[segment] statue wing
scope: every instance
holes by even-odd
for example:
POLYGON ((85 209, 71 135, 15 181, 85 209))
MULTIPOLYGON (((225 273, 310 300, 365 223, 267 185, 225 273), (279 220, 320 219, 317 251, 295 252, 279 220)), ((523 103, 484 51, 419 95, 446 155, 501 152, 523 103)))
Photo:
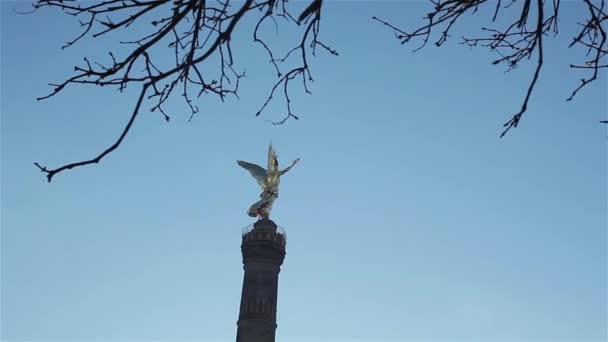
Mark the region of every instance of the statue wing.
POLYGON ((265 169, 262 167, 258 165, 239 160, 238 162, 237 160, 238 165, 250 172, 250 174, 254 177, 256 181, 260 186, 265 187, 267 173, 265 169))

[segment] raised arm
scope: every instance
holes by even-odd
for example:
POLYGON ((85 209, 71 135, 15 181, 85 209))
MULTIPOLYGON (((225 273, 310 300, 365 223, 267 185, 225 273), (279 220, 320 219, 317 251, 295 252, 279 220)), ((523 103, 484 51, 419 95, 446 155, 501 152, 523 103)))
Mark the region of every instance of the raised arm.
POLYGON ((295 160, 294 160, 291 165, 283 170, 280 171, 279 174, 281 176, 287 172, 294 166, 298 163, 300 159, 299 158, 295 160))

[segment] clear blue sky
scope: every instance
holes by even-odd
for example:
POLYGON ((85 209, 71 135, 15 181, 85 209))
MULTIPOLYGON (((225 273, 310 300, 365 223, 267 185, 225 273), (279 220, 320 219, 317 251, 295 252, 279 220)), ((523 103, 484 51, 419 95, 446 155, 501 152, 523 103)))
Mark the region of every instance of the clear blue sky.
MULTIPOLYGON (((264 120, 281 118, 285 107, 278 101, 260 119, 253 116, 274 79, 262 49, 244 36, 235 36, 238 64, 247 70, 240 99, 221 104, 213 97, 200 99, 201 114, 189 124, 187 108, 178 102, 169 109, 174 119, 167 124, 158 113, 143 113, 122 146, 100 164, 58 174, 50 185, 32 163, 38 161, 51 167, 93 156, 112 142, 125 124, 135 100, 133 92, 73 87, 43 103, 34 100, 50 90, 46 83, 63 80, 84 55, 106 55, 108 45, 89 40, 64 52, 58 47, 79 32, 78 23, 52 10, 24 16, 15 14, 12 8, 27 9, 26 3, 2 2, 1 243, 1 336, 3 340, 234 340, 242 279, 240 229, 253 221, 244 212, 259 194, 258 185, 234 162, 239 159, 262 164, 271 139, 283 164, 300 156, 301 162, 285 178, 272 218, 288 232, 288 252, 280 275, 277 341, 391 340, 605 340, 607 315, 606 194, 607 131, 598 121, 606 116, 606 73, 572 102, 564 102, 582 74, 571 73, 568 67, 583 51, 566 48, 581 8, 577 1, 562 3, 561 36, 547 41, 546 65, 521 126, 499 140, 501 126, 520 106, 533 64, 505 75, 504 68, 489 65, 494 56, 485 50, 470 50, 458 44, 459 33, 473 33, 478 22, 459 26, 447 46, 410 53, 415 46, 401 46, 388 31, 370 19, 373 14, 412 27, 429 8, 424 2, 339 2, 326 5, 321 37, 340 52, 339 58, 322 54, 310 62, 316 79, 311 88, 313 95, 294 93, 294 110, 302 119, 276 128, 264 120)), ((285 49, 281 34, 273 41, 285 49)))

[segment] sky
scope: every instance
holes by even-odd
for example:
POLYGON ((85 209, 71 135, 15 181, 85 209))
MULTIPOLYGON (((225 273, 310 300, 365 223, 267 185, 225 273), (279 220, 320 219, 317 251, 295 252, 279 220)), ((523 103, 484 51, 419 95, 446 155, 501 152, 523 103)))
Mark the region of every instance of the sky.
MULTIPOLYGON (((429 9, 423 1, 339 1, 325 4, 320 38, 341 54, 337 57, 321 53, 309 61, 315 79, 309 95, 294 87, 292 107, 299 118, 278 127, 268 123, 285 115, 285 103, 274 102, 261 117, 255 117, 276 77, 263 51, 244 31, 232 39, 238 66, 247 71, 239 96, 223 103, 207 95, 197 101, 201 111, 190 123, 188 109, 177 101, 168 108, 173 119, 167 124, 158 113, 143 112, 122 145, 99 164, 66 171, 49 183, 33 162, 52 167, 94 156, 113 142, 126 122, 135 102, 136 88, 120 93, 110 88, 72 87, 45 101, 34 100, 50 91, 49 83, 65 79, 84 56, 106 56, 109 42, 89 40, 63 51, 60 46, 79 32, 78 22, 50 9, 23 16, 13 11, 27 9, 27 2, 2 1, 1 34, 1 340, 6 341, 42 340, 65 341, 227 341, 235 339, 243 272, 240 250, 241 229, 254 221, 245 212, 260 194, 257 184, 235 160, 264 164, 268 145, 272 141, 283 166, 300 157, 301 161, 281 181, 281 192, 271 216, 288 234, 287 255, 279 277, 277 341, 471 341, 599 341, 607 339, 607 129, 597 122, 606 118, 606 72, 570 102, 565 101, 583 75, 568 68, 585 53, 568 47, 583 7, 577 2, 563 2, 560 35, 546 40, 545 66, 521 124, 500 140, 501 125, 519 109, 534 66, 531 62, 509 73, 490 62, 497 57, 484 49, 469 49, 457 43, 461 34, 473 34, 489 18, 486 11, 461 24, 443 48, 431 46, 412 54, 415 45, 401 45, 386 28, 370 19, 374 15, 412 28, 429 9)), ((272 36, 278 49, 288 49, 289 33, 272 36)))

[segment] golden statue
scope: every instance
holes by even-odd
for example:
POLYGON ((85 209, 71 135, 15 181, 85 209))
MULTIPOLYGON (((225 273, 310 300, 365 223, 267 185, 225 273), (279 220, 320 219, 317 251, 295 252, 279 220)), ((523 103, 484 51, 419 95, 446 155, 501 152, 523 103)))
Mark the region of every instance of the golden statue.
POLYGON ((299 158, 293 161, 290 166, 282 170, 279 169, 279 167, 277 155, 271 143, 268 152, 268 156, 267 169, 255 164, 242 161, 237 161, 238 165, 250 172, 257 182, 262 188, 261 199, 252 205, 246 213, 251 217, 268 218, 274 202, 278 197, 278 191, 281 176, 290 170, 293 166, 299 162, 299 158))

